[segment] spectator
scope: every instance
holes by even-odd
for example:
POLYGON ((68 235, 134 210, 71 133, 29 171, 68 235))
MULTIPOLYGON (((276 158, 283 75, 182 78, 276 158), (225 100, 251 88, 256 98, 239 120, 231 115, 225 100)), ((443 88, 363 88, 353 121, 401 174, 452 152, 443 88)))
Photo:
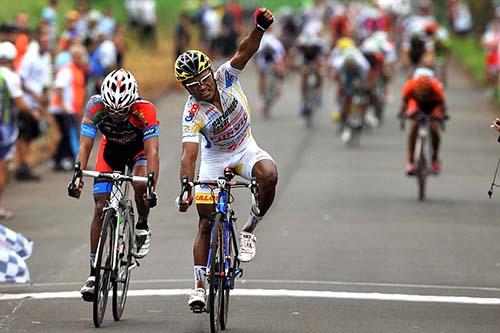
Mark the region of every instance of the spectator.
POLYGON ((77 23, 81 15, 76 11, 73 10, 66 13, 65 18, 64 30, 62 33, 58 43, 58 47, 59 51, 70 49, 69 48, 72 40, 79 38, 80 34, 77 30, 77 23))
POLYGON ((98 32, 104 34, 107 38, 112 38, 116 28, 116 21, 113 17, 112 15, 111 6, 108 4, 105 9, 104 14, 100 20, 97 28, 98 32))
POLYGON ((53 156, 54 170, 59 171, 71 171, 74 167, 73 163, 78 149, 78 139, 77 126, 83 107, 85 95, 85 80, 84 69, 86 65, 86 53, 84 47, 77 45, 73 45, 70 50, 72 61, 68 64, 64 65, 57 73, 54 84, 54 89, 50 105, 49 111, 54 114, 61 134, 61 139, 58 145, 55 155, 53 156))
POLYGON ((175 29, 175 38, 174 36, 175 44, 175 54, 176 52, 175 59, 190 47, 189 46, 191 39, 190 18, 186 12, 182 12, 180 15, 180 19, 175 29))
MULTIPOLYGON (((8 163, 13 156, 18 132, 16 121, 18 110, 25 113, 31 113, 37 120, 39 115, 29 108, 24 101, 20 78, 13 70, 13 62, 17 55, 17 51, 14 45, 10 42, 2 42, 0 45, 0 137, 0 203, 2 198, 5 182, 8 171, 8 163)), ((0 220, 5 219, 9 219, 13 217, 13 213, 0 206, 0 220)))
POLYGON ((224 12, 221 23, 222 23, 220 41, 221 53, 223 57, 228 57, 232 56, 235 52, 237 47, 237 41, 238 37, 236 17, 234 15, 231 10, 232 8, 230 4, 227 1, 224 7, 224 12))
POLYGON ((76 23, 76 27, 75 27, 78 34, 81 38, 84 38, 88 33, 88 29, 89 9, 88 2, 84 0, 79 0, 76 4, 76 11, 78 14, 77 22, 76 23))
POLYGON ((99 24, 102 18, 102 15, 99 10, 93 9, 88 13, 87 20, 87 29, 85 34, 80 36, 94 38, 96 38, 99 33, 100 33, 99 28, 99 24))
POLYGON ((495 91, 495 87, 500 70, 500 56, 499 52, 500 38, 500 7, 495 8, 495 16, 488 26, 482 38, 481 42, 486 51, 485 80, 488 88, 485 94, 487 98, 493 97, 495 91))
POLYGON ((106 75, 113 70, 116 69, 117 51, 116 46, 110 38, 103 34, 99 34, 96 36, 97 48, 96 50, 97 54, 98 60, 104 72, 104 75, 106 75))
POLYGON ((116 59, 117 68, 123 68, 124 66, 124 58, 125 54, 128 50, 128 46, 124 35, 125 31, 124 26, 120 24, 117 24, 114 33, 113 37, 113 41, 116 47, 117 51, 117 61, 116 59))
POLYGON ((60 51, 56 56, 54 63, 54 67, 57 72, 61 67, 71 62, 71 54, 70 50, 72 46, 77 45, 81 45, 81 40, 79 37, 75 36, 64 43, 65 48, 60 51))
POLYGON ((140 6, 140 21, 142 29, 142 36, 141 40, 146 41, 144 42, 155 44, 155 33, 157 20, 156 11, 156 0, 143 0, 140 6))
POLYGON ((468 33, 472 28, 473 24, 472 17, 468 4, 465 1, 461 0, 457 1, 456 8, 456 12, 453 18, 453 24, 452 26, 455 33, 459 35, 464 35, 468 33))
POLYGON ((50 48, 53 49, 56 47, 57 37, 57 6, 58 0, 50 0, 48 6, 43 9, 42 14, 42 18, 41 22, 47 25, 49 31, 50 41, 50 48))
POLYGON ((28 25, 28 14, 23 12, 16 13, 15 24, 18 32, 16 37, 15 44, 17 51, 17 56, 14 62, 14 69, 17 71, 22 60, 27 50, 30 40, 28 25))
MULTIPOLYGON (((38 35, 37 42, 31 44, 25 56, 22 60, 18 71, 21 79, 24 92, 23 97, 29 107, 43 115, 46 104, 46 90, 50 83, 50 38, 48 34, 38 35)), ((19 113, 19 136, 17 146, 18 149, 17 154, 19 161, 18 168, 16 174, 16 179, 29 181, 32 180, 38 181, 40 177, 33 174, 28 164, 28 159, 31 154, 31 142, 41 134, 39 121, 29 114, 23 113, 19 113)))
POLYGON ((205 30, 208 49, 208 56, 212 59, 217 59, 219 52, 219 45, 221 33, 222 26, 221 19, 218 14, 213 7, 208 7, 210 8, 206 9, 202 18, 202 24, 201 29, 205 30))
POLYGON ((127 13, 129 25, 132 27, 136 27, 138 25, 139 21, 139 9, 140 5, 139 0, 125 0, 125 6, 127 13))

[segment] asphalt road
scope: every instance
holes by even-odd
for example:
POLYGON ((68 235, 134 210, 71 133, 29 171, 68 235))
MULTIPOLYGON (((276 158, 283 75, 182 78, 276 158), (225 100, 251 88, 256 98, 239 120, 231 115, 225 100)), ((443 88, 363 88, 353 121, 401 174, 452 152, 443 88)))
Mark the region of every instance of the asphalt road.
MULTIPOLYGON (((496 217, 500 214, 500 193, 488 201, 487 192, 498 157, 497 135, 488 126, 495 114, 492 106, 484 103, 481 91, 469 83, 458 68, 452 68, 447 93, 451 117, 443 139, 443 174, 429 180, 428 200, 422 204, 417 201, 416 180, 404 176, 406 137, 395 118, 402 79, 400 74, 393 87, 394 102, 389 105, 386 121, 380 129, 364 134, 360 149, 349 149, 342 144, 329 117, 333 104, 333 88, 329 82, 324 93, 324 106, 313 129, 307 130, 298 116, 299 86, 297 76, 289 77, 270 120, 266 121, 257 113, 256 78, 253 66, 249 66, 240 78, 254 110, 252 130, 259 145, 270 153, 278 163, 279 179, 277 198, 270 212, 258 229, 257 258, 245 266, 245 276, 237 282, 235 294, 231 300, 229 332, 498 332, 500 328, 500 230, 496 217)), ((17 213, 17 218, 5 224, 35 240, 35 251, 29 262, 33 285, 0 285, 0 332, 83 332, 93 330, 90 304, 82 302, 77 292, 88 274, 88 236, 92 206, 90 185, 80 201, 67 198, 65 188, 71 174, 53 173, 43 168, 43 181, 37 184, 10 183, 6 192, 5 205, 17 213)), ((159 191, 160 204, 150 215, 153 235, 151 252, 132 276, 131 294, 122 321, 113 323, 110 307, 101 331, 138 332, 209 332, 208 315, 193 315, 187 307, 187 290, 192 287, 192 242, 196 232, 196 216, 194 208, 186 214, 177 213, 173 203, 179 189, 178 180, 181 114, 186 96, 180 93, 167 96, 156 102, 161 123, 161 167, 159 191)), ((250 199, 248 193, 242 192, 236 195, 239 204, 236 208, 242 221, 246 220, 250 199)))

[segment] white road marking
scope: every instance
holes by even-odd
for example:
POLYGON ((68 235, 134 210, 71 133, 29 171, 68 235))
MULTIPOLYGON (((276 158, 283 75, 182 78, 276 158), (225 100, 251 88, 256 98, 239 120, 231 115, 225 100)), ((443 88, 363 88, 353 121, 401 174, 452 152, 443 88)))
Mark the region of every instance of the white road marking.
MULTIPOLYGON (((281 289, 234 289, 231 294, 235 296, 250 296, 286 298, 288 297, 297 298, 314 298, 333 299, 356 300, 379 301, 421 302, 422 303, 444 303, 459 304, 482 305, 500 305, 500 298, 488 298, 476 297, 454 296, 420 295, 402 294, 378 293, 344 292, 322 291, 293 290, 281 289)), ((71 291, 69 292, 53 292, 31 293, 9 294, 0 294, 0 301, 9 301, 29 298, 38 299, 81 298, 79 291, 71 291)), ((127 295, 133 297, 158 296, 179 296, 188 295, 191 289, 145 289, 143 290, 130 290, 127 295)))
MULTIPOLYGON (((328 285, 362 287, 376 287, 400 289, 402 288, 413 289, 457 290, 468 291, 487 291, 500 292, 500 288, 490 287, 466 286, 437 285, 421 284, 410 284, 367 282, 328 281, 312 280, 284 280, 274 279, 270 280, 264 279, 241 279, 237 282, 244 284, 248 283, 271 284, 276 284, 280 285, 285 284, 308 285, 328 285)), ((25 284, 27 285, 17 284, 0 284, 0 290, 17 288, 21 289, 28 288, 58 287, 71 286, 80 286, 83 282, 40 282, 42 283, 25 284)), ((158 284, 192 283, 193 279, 150 279, 148 280, 144 280, 130 281, 131 285, 158 284)))

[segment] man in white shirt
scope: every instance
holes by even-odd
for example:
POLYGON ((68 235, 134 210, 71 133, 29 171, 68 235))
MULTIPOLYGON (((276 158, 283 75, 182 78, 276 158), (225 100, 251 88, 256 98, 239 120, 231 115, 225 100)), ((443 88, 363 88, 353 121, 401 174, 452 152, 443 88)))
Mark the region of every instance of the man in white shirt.
MULTIPOLYGON (((29 107, 41 113, 46 107, 45 91, 49 84, 50 68, 46 62, 45 57, 49 56, 50 38, 49 34, 43 34, 38 36, 38 41, 31 44, 21 62, 18 72, 21 79, 24 92, 23 97, 29 107)), ((19 116, 19 137, 17 146, 18 150, 19 163, 16 175, 16 179, 24 181, 36 181, 40 179, 39 175, 34 175, 28 165, 28 158, 31 152, 31 142, 40 135, 40 123, 29 114, 21 113, 19 116)))

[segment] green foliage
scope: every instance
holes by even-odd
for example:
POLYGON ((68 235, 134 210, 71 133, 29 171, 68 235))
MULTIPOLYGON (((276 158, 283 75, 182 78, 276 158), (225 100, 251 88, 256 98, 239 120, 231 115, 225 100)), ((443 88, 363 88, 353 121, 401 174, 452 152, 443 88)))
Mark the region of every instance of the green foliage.
POLYGON ((453 37, 451 41, 451 47, 452 51, 457 58, 465 65, 468 71, 470 71, 476 81, 482 83, 484 82, 485 54, 484 50, 478 43, 475 39, 471 38, 465 38, 453 37))

